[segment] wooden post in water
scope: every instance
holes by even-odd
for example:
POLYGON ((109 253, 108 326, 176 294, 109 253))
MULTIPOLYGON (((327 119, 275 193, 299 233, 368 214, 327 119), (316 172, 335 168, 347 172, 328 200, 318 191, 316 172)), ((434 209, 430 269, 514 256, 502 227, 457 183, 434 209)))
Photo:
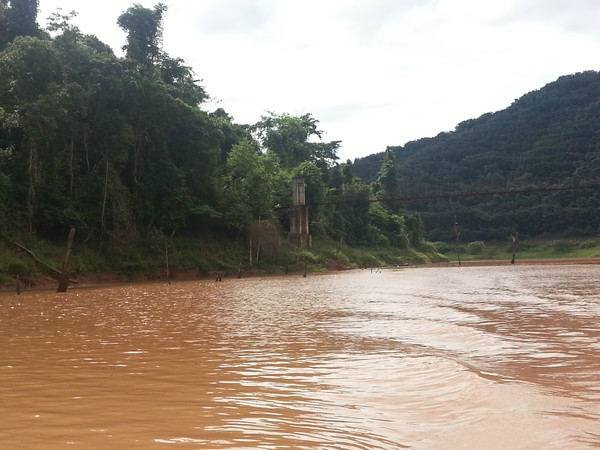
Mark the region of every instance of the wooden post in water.
POLYGON ((515 233, 512 237, 512 255, 511 264, 515 264, 516 255, 517 249, 519 242, 519 234, 520 233, 516 232, 515 233))
POLYGON ((21 283, 19 274, 16 274, 16 291, 17 295, 20 295, 21 291, 21 283))
POLYGON ((57 292, 66 292, 68 287, 69 281, 69 262, 71 253, 71 249, 75 234, 76 229, 72 227, 70 230, 67 241, 64 263, 63 264, 62 270, 59 276, 59 282, 57 292))
POLYGON ((167 282, 170 286, 171 282, 170 280, 169 261, 168 246, 168 242, 166 240, 165 245, 165 254, 166 272, 167 282))
POLYGON ((169 258, 169 254, 168 249, 169 241, 172 241, 175 231, 174 229, 170 238, 165 240, 165 255, 166 273, 167 281, 169 285, 171 284, 170 277, 169 258))
POLYGON ((460 234, 461 234, 458 220, 456 216, 455 215, 454 233, 455 231, 456 239, 456 249, 457 253, 458 265, 461 266, 460 251, 460 234))

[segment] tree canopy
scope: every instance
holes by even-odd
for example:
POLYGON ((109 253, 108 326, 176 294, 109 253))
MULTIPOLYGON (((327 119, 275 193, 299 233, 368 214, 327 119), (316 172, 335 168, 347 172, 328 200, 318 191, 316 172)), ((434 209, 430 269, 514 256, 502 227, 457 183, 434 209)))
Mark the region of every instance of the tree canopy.
MULTIPOLYGON (((429 236, 436 240, 452 240, 454 217, 460 218, 463 238, 474 240, 502 239, 517 231, 526 236, 553 235, 595 235, 600 229, 600 195, 597 189, 584 190, 585 186, 598 186, 600 171, 599 132, 600 124, 600 72, 590 71, 562 77, 540 89, 524 95, 506 109, 461 122, 454 131, 441 133, 434 138, 422 139, 392 148, 398 169, 399 197, 412 198, 451 195, 483 194, 472 197, 404 202, 406 208, 422 215, 429 236), (518 195, 491 195, 492 192, 525 191, 518 195), (548 188, 566 190, 554 192, 538 192, 548 188)), ((366 180, 376 180, 381 161, 389 160, 388 152, 355 160, 354 171, 366 180)))
POLYGON ((584 187, 599 180, 598 133, 600 129, 600 73, 588 72, 564 77, 515 101, 508 109, 459 123, 454 131, 423 139, 354 161, 339 162, 337 154, 341 141, 323 141, 324 132, 311 114, 266 113, 256 124, 240 125, 222 108, 207 112, 208 93, 183 59, 164 53, 161 43, 165 5, 160 3, 149 9, 135 3, 116 19, 127 34, 124 58, 117 57, 110 47, 70 24, 75 13, 53 15, 47 31, 37 25, 37 1, 0 1, 0 234, 30 233, 50 238, 62 236, 71 225, 79 229, 78 235, 106 250, 149 235, 211 236, 242 241, 275 230, 283 236, 289 230, 292 176, 305 177, 311 233, 350 245, 412 247, 426 246, 424 239, 451 240, 455 218, 459 218, 464 239, 501 239, 517 231, 524 235, 556 233, 595 234, 600 228, 600 198, 597 190, 544 193, 535 191, 545 187, 584 187), (396 199, 527 189, 529 194, 400 202, 396 199))
POLYGON ((126 52, 127 57, 135 60, 140 63, 147 64, 151 64, 159 58, 161 52, 162 38, 162 22, 163 16, 167 9, 166 5, 161 3, 157 4, 153 9, 145 8, 139 3, 132 6, 119 16, 117 23, 127 34, 127 43, 123 48, 126 52))
MULTIPOLYGON (((22 27, 4 28, 0 50, 0 234, 5 235, 31 233, 51 239, 62 237, 68 228, 75 225, 80 239, 97 243, 99 249, 107 251, 146 236, 208 236, 245 241, 274 230, 282 236, 289 230, 292 176, 306 178, 311 233, 353 245, 419 245, 424 240, 422 230, 411 222, 411 214, 372 203, 378 190, 354 177, 352 162, 337 163, 340 141, 323 141, 319 121, 310 114, 298 115, 270 112, 253 125, 240 125, 224 110, 206 111, 207 94, 183 59, 164 53, 161 45, 163 18, 167 7, 160 3, 149 9, 135 3, 116 19, 127 35, 124 58, 117 57, 110 47, 70 24, 76 13, 53 14, 47 31, 36 27, 37 1, 6 2, 0 1, 0 19, 4 25, 17 21, 22 27)), ((380 183, 388 196, 396 168, 382 167, 380 183)))
POLYGON ((276 114, 271 112, 267 115, 262 117, 260 121, 254 125, 252 129, 256 138, 266 150, 278 156, 284 165, 293 166, 305 161, 320 163, 325 166, 330 166, 338 159, 337 152, 341 141, 321 142, 313 142, 311 138, 321 139, 323 132, 317 128, 319 121, 308 114, 296 117, 286 114, 276 114))

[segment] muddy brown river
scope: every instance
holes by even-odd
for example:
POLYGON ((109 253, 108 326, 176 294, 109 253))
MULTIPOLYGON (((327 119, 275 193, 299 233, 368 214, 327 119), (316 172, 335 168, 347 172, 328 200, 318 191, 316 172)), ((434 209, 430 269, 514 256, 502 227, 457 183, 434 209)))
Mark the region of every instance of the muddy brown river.
POLYGON ((0 294, 0 447, 9 449, 118 448, 278 449, 282 448, 365 449, 557 449, 600 448, 600 265, 518 265, 513 266, 405 268, 378 272, 367 270, 323 275, 180 282, 77 288, 61 295, 47 290, 0 294))

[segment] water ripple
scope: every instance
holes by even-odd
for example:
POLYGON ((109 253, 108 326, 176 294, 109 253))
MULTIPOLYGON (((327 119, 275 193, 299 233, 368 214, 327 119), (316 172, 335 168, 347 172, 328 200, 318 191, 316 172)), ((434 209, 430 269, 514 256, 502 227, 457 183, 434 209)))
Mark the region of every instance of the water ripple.
POLYGON ((64 446, 149 448, 175 444, 192 448, 316 448, 361 449, 498 447, 509 448, 597 448, 600 417, 600 305, 599 268, 594 266, 509 266, 505 267, 414 268, 374 273, 359 271, 300 279, 295 277, 119 286, 73 290, 66 294, 27 292, 18 297, 0 293, 0 412, 3 418, 0 441, 13 448, 59 448, 64 446))

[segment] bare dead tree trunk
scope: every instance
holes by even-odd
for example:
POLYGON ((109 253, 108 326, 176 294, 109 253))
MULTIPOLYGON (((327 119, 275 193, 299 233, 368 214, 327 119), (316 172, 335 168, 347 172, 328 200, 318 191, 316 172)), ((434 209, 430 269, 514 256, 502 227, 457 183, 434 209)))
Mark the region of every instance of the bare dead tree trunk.
MULTIPOLYGON (((38 263, 45 266, 46 267, 55 273, 59 275, 61 274, 61 271, 60 271, 54 267, 47 263, 39 259, 36 254, 31 251, 31 250, 16 242, 14 244, 20 249, 27 253, 29 255, 38 263)), ((78 283, 77 282, 76 280, 70 280, 70 282, 74 283, 78 283)), ((31 272, 28 277, 31 278, 31 272)))
POLYGON ((458 265, 461 266, 460 251, 460 233, 461 235, 459 224, 457 219, 455 216, 454 233, 455 231, 456 241, 456 249, 457 253, 458 265))
POLYGON ((70 148, 70 152, 69 169, 70 173, 69 174, 70 178, 69 185, 69 193, 71 194, 73 193, 74 183, 74 137, 75 136, 71 135, 70 148))
POLYGON ((519 242, 519 234, 520 233, 516 232, 515 233, 512 237, 512 255, 511 264, 515 264, 516 254, 519 242))
POLYGON ((105 179, 102 205, 101 216, 101 235, 105 234, 104 233, 104 222, 106 206, 107 197, 108 183, 108 173, 109 165, 108 158, 106 162, 105 175, 105 179))
POLYGON ((71 228, 68 236, 63 267, 61 273, 59 277, 59 282, 57 292, 66 292, 68 287, 69 281, 69 263, 71 252, 72 243, 74 239, 75 233, 75 228, 71 228))
POLYGON ((85 150, 85 154, 87 167, 88 174, 90 170, 89 153, 89 149, 87 143, 87 128, 84 128, 84 132, 83 141, 85 150))
POLYGON ((257 226, 258 232, 256 238, 256 255, 255 260, 257 264, 258 264, 260 252, 261 238, 261 232, 260 227, 261 229, 261 219, 259 216, 258 223, 258 228, 257 226))
POLYGON ((27 206, 27 212, 29 224, 29 231, 33 233, 33 213, 35 202, 35 196, 36 173, 36 164, 35 166, 36 155, 35 146, 31 141, 29 145, 29 149, 28 174, 28 181, 27 206))
POLYGON ((170 240, 172 240, 175 233, 175 230, 173 230, 171 236, 166 240, 165 241, 165 253, 166 273, 167 281, 169 285, 171 284, 170 277, 169 260, 168 245, 170 240))
POLYGON ((133 158, 133 164, 132 173, 133 179, 136 185, 140 184, 139 178, 140 174, 139 166, 148 140, 147 132, 143 127, 143 121, 139 113, 136 119, 136 124, 134 128, 134 134, 132 146, 133 158))
POLYGON ((249 266, 251 269, 253 264, 252 247, 252 239, 253 238, 249 237, 249 266))
POLYGON ((171 282, 170 280, 169 263, 168 244, 168 242, 165 242, 165 252, 166 272, 167 282, 170 286, 171 282))

